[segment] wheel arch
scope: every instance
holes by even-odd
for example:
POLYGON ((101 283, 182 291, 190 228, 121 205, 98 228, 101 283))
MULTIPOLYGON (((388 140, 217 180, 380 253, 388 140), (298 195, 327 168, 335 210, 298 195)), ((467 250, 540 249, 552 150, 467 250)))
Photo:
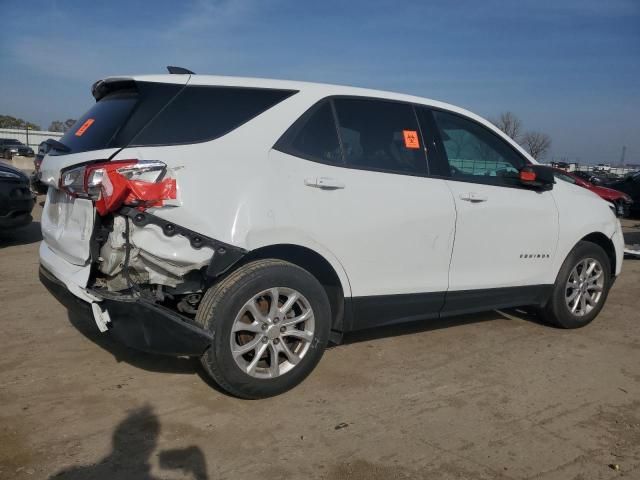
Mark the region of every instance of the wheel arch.
POLYGON ((341 276, 334 265, 324 256, 311 248, 295 244, 274 244, 257 248, 250 251, 235 265, 233 269, 252 261, 260 259, 272 258, 287 261, 304 269, 313 275, 324 288, 330 303, 332 315, 332 331, 344 332, 345 304, 345 297, 350 298, 350 287, 344 271, 340 268, 341 276))
POLYGON ((601 232, 593 232, 583 237, 580 241, 584 241, 588 242, 593 243, 603 248, 609 259, 610 265, 610 271, 612 276, 615 276, 616 268, 616 260, 617 262, 615 247, 611 239, 601 232))

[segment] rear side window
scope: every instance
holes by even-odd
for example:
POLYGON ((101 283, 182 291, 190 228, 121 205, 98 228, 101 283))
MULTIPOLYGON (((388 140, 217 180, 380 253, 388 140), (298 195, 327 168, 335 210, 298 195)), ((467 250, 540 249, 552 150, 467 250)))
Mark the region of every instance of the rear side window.
POLYGON ((109 148, 121 148, 127 146, 173 145, 209 141, 220 137, 250 120, 294 93, 296 91, 236 87, 194 86, 147 82, 130 83, 124 88, 108 94, 95 103, 60 140, 72 153, 109 148))
POLYGON ((290 90, 266 89, 234 87, 188 86, 162 110, 158 116, 133 139, 132 146, 143 146, 194 143, 216 139, 237 128, 290 96, 297 92, 290 90))
POLYGON ((394 173, 415 174, 427 174, 427 169, 425 151, 413 106, 409 104, 370 99, 348 98, 335 98, 334 103, 337 115, 338 127, 347 166, 394 173))

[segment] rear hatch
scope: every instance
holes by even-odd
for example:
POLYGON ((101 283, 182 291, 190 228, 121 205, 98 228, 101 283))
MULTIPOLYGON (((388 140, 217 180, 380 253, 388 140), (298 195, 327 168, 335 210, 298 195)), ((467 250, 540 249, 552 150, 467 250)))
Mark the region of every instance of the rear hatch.
MULTIPOLYGON (((296 90, 228 85, 188 85, 191 75, 166 75, 156 77, 112 78, 95 83, 93 93, 97 102, 59 141, 48 140, 49 151, 44 158, 41 168, 41 181, 52 187, 44 209, 42 225, 44 240, 49 247, 69 262, 83 266, 89 259, 89 244, 96 212, 102 215, 113 211, 120 205, 116 201, 107 208, 108 199, 118 198, 113 182, 95 195, 88 194, 90 171, 100 170, 100 175, 110 177, 107 171, 125 169, 123 162, 136 163, 139 172, 168 167, 161 159, 130 158, 128 153, 118 153, 125 148, 188 145, 215 140, 222 137, 294 94, 296 90), (64 190, 74 193, 77 198, 57 190, 62 176, 65 184, 64 190), (96 200, 95 208, 89 198, 96 200), (78 182, 82 187, 76 188, 78 182)), ((145 200, 155 207, 153 200, 176 200, 177 180, 172 173, 156 172, 159 176, 152 180, 148 177, 138 179, 154 183, 154 188, 145 188, 142 194, 136 186, 135 205, 139 208, 145 200)), ((114 181, 121 184, 123 178, 117 174, 114 181)))
POLYGON ((42 217, 42 228, 43 238, 48 247, 69 262, 76 265, 84 265, 90 260, 90 241, 95 219, 95 209, 93 201, 74 197, 57 189, 62 170, 78 165, 109 160, 132 141, 149 123, 184 87, 190 77, 186 75, 177 75, 171 79, 174 83, 147 81, 135 81, 131 78, 112 78, 97 82, 92 89, 96 102, 59 141, 48 140, 48 151, 41 164, 41 182, 50 185, 42 217))
POLYGON ((59 141, 48 140, 49 148, 41 166, 41 178, 44 183, 57 187, 61 172, 64 168, 86 162, 110 159, 121 149, 128 145, 150 122, 185 86, 190 76, 176 75, 174 83, 146 81, 135 81, 131 78, 111 78, 97 82, 92 89, 96 102, 59 141))

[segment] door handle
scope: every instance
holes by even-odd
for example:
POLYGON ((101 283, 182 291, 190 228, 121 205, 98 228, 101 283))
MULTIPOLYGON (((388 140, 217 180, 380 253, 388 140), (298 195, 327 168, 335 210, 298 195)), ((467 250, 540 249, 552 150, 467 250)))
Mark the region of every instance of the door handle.
POLYGON ((317 178, 307 178, 303 181, 306 186, 318 188, 325 190, 345 189, 345 184, 338 180, 333 178, 325 177, 319 177, 317 178))
POLYGON ((468 192, 470 193, 466 193, 460 194, 460 199, 466 201, 468 201, 474 203, 484 202, 488 200, 488 196, 480 194, 473 192, 468 192))

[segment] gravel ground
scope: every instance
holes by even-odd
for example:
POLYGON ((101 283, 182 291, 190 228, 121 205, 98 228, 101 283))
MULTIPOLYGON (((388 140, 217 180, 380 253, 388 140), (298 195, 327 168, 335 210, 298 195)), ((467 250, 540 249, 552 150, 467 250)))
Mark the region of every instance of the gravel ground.
MULTIPOLYGON (((98 332, 91 319, 69 314, 39 283, 37 251, 40 239, 37 206, 34 224, 20 232, 0 237, 0 406, 0 478, 120 479, 286 479, 290 478, 355 479, 577 479, 640 478, 640 261, 628 259, 600 317, 582 330, 564 331, 545 326, 517 312, 490 312, 412 326, 378 330, 348 337, 347 344, 328 350, 315 372, 299 387, 284 395, 263 401, 243 401, 227 396, 208 383, 197 361, 153 356, 126 349, 98 332)), ((625 231, 632 243, 640 243, 640 221, 625 221, 625 231)))

